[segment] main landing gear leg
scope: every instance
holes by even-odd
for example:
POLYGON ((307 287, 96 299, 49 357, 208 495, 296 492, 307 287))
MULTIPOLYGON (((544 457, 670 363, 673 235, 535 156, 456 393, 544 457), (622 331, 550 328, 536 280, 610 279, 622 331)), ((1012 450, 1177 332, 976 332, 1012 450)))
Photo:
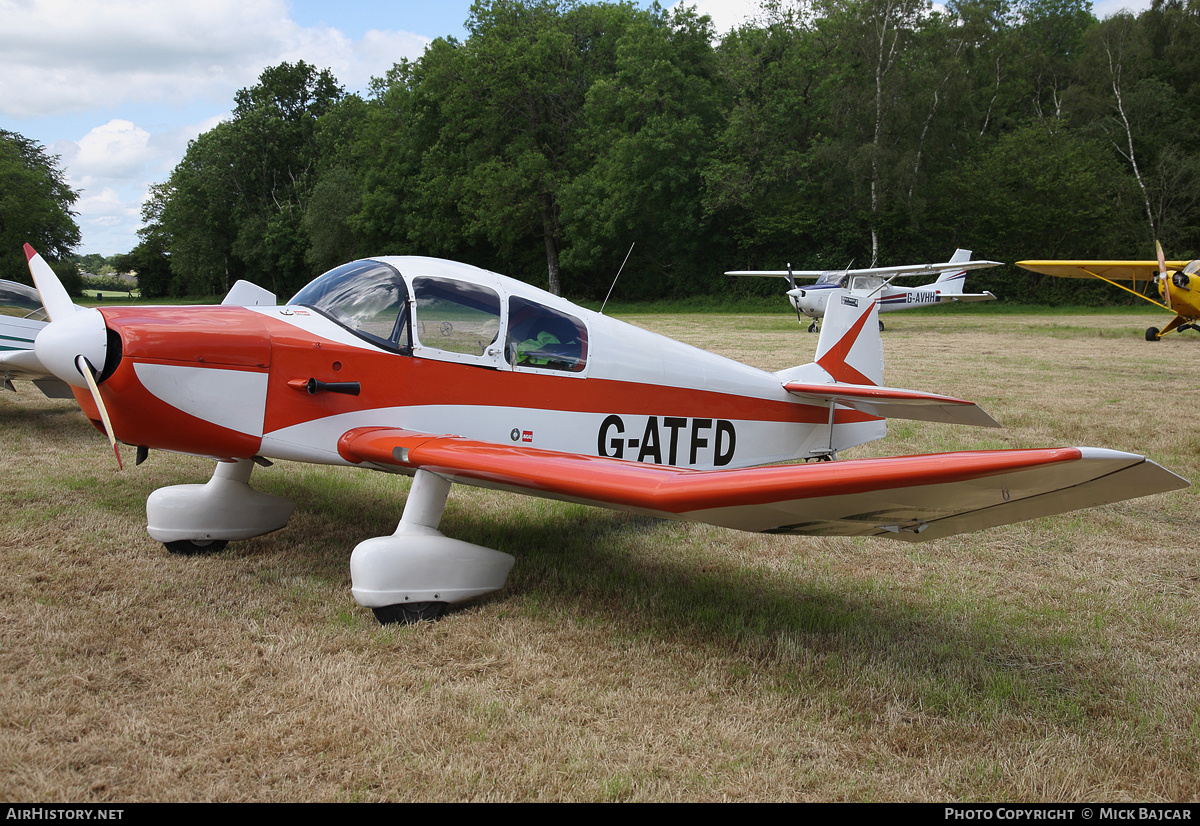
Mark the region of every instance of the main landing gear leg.
POLYGON ((351 557, 352 593, 360 605, 371 608, 380 623, 410 623, 438 617, 449 604, 461 602, 502 588, 515 561, 511 555, 444 536, 438 530, 451 482, 429 471, 417 470, 398 528, 392 536, 368 539, 356 546, 351 557))
POLYGON ((285 498, 254 490, 247 485, 255 463, 250 458, 230 462, 218 462, 210 481, 206 484, 177 485, 157 489, 147 498, 147 529, 152 538, 163 543, 170 552, 185 554, 215 553, 224 548, 228 541, 251 538, 278 530, 285 526, 295 506, 294 502, 285 498))

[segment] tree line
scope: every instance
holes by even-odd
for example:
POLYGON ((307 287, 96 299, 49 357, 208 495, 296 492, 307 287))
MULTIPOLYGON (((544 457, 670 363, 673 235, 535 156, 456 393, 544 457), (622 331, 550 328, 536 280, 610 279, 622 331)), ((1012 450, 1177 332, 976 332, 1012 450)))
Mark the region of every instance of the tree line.
MULTIPOLYGON (((272 67, 236 96, 232 117, 195 140, 168 180, 152 189, 139 245, 126 258, 146 295, 220 293, 241 277, 288 297, 318 272, 354 258, 387 254, 435 255, 480 265, 578 299, 602 299, 632 247, 617 290, 623 299, 778 290, 778 285, 722 276, 727 268, 820 269, 946 260, 957 246, 1003 262, 1029 258, 1152 258, 1155 238, 1173 259, 1200 255, 1200 0, 1156 0, 1148 11, 1096 20, 1087 0, 955 0, 936 10, 925 0, 769 0, 755 21, 716 39, 710 21, 691 10, 563 0, 480 0, 471 9, 465 39, 438 38, 417 61, 400 61, 364 95, 347 94, 332 73, 301 62, 272 67)), ((1099 284, 1041 278, 1010 267, 973 275, 971 287, 1040 303, 1123 300, 1099 284)))

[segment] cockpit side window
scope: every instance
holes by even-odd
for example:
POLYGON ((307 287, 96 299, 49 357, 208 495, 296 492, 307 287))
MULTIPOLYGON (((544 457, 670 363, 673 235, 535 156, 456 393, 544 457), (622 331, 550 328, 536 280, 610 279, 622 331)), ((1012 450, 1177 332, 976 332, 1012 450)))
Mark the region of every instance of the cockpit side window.
POLYGON ((358 336, 386 349, 406 353, 411 351, 411 326, 409 320, 408 292, 400 273, 390 266, 381 262, 366 260, 343 265, 320 276, 295 295, 288 304, 313 308, 358 336))
POLYGON ((517 296, 509 299, 508 330, 506 341, 506 357, 513 367, 527 367, 580 373, 586 367, 587 345, 587 331, 580 319, 517 296))
POLYGON ((499 336, 501 307, 499 296, 489 288, 461 281, 435 277, 418 277, 413 280, 417 339, 422 346, 470 356, 483 356, 499 336))
POLYGON ((877 276, 862 275, 852 278, 850 286, 852 290, 860 292, 874 292, 881 288, 884 284, 884 279, 877 276))

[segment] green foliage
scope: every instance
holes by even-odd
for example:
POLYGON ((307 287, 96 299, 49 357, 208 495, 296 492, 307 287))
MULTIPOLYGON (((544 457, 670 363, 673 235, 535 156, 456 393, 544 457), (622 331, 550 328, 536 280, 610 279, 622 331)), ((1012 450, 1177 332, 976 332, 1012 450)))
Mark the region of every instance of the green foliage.
POLYGON ((156 230, 167 239, 173 276, 170 293, 223 293, 239 278, 248 278, 279 293, 295 291, 314 274, 304 262, 310 246, 309 233, 301 226, 315 180, 318 159, 318 121, 335 108, 343 93, 330 73, 301 62, 270 67, 261 74, 258 85, 237 92, 233 117, 193 141, 168 182, 160 188, 156 230))
MULTIPOLYGON (((80 233, 71 208, 79 195, 68 186, 64 173, 58 167, 58 157, 49 155, 42 146, 16 133, 0 130, 0 278, 31 284, 23 248, 24 244, 30 244, 49 261, 67 259, 80 240, 80 233)), ((78 289, 77 274, 68 289, 78 289)), ((67 267, 71 272, 77 273, 77 268, 67 267)))
MULTIPOLYGON (((1095 20, 1087 0, 958 0, 937 8, 923 0, 769 0, 758 19, 716 41, 709 19, 692 11, 573 0, 480 0, 471 9, 465 40, 439 39, 416 62, 403 61, 372 82, 369 99, 343 93, 332 76, 304 63, 275 66, 237 95, 233 117, 199 138, 147 207, 147 262, 169 262, 171 294, 218 294, 245 277, 286 296, 319 271, 357 257, 386 254, 436 255, 488 267, 578 298, 602 300, 632 245, 616 296, 626 301, 707 294, 721 300, 772 295, 770 284, 724 278, 724 269, 794 266, 807 269, 945 259, 958 245, 1000 260, 1061 257, 1145 258, 1158 237, 1174 259, 1200 254, 1200 69, 1200 3, 1161 0, 1141 15, 1095 20)), ((1110 291, 1089 284, 994 271, 972 277, 972 287, 1033 301, 1115 301, 1110 291)))

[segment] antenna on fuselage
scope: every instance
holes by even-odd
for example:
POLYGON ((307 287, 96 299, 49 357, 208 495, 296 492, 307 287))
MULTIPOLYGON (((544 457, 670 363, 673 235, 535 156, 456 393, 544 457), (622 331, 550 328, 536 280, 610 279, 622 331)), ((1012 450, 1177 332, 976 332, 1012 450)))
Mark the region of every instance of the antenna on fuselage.
POLYGON ((636 242, 633 242, 621 266, 618 271, 602 305, 600 309, 600 314, 602 314, 605 306, 620 275, 632 252, 632 250, 636 242))

